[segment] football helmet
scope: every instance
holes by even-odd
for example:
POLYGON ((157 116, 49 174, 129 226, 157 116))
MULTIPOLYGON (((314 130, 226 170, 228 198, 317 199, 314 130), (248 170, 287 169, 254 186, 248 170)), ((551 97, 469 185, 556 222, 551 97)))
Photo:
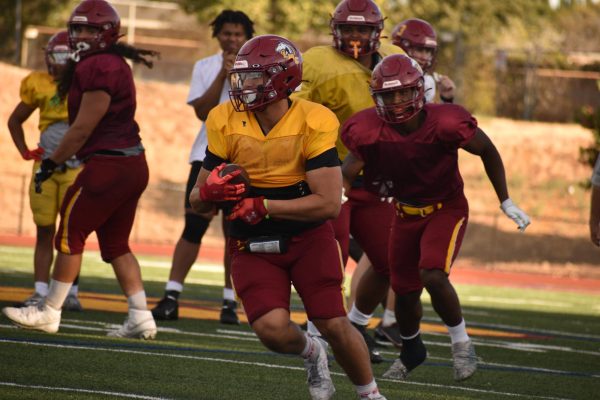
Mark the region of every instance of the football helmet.
POLYGON ((105 0, 85 0, 74 9, 68 21, 69 39, 70 45, 74 52, 72 57, 76 62, 82 57, 97 52, 104 51, 117 42, 120 30, 120 18, 114 7, 105 0), (74 35, 73 26, 91 26, 100 30, 94 38, 79 38, 74 35))
POLYGON ((424 107, 424 83, 423 72, 419 64, 413 59, 405 55, 396 54, 385 57, 373 70, 370 86, 370 91, 375 103, 377 114, 383 120, 389 123, 403 123, 414 117, 424 107))
POLYGON ((69 36, 67 31, 60 31, 52 36, 44 49, 45 53, 45 60, 48 71, 48 73, 54 76, 59 73, 59 69, 66 65, 67 61, 70 57, 69 36))
POLYGON ((236 111, 263 111, 266 105, 280 99, 288 97, 301 82, 302 76, 302 55, 295 45, 286 38, 275 35, 261 35, 253 38, 246 42, 239 51, 233 66, 229 73, 231 88, 229 93, 230 99, 236 111))
POLYGON ((371 0, 342 0, 337 6, 330 21, 330 26, 333 37, 334 47, 339 51, 354 58, 360 56, 372 54, 378 50, 380 45, 380 36, 384 26, 383 17, 377 5, 371 0), (367 41, 356 41, 344 40, 342 36, 341 25, 354 25, 371 27, 372 31, 367 41))
POLYGON ((407 54, 418 62, 425 71, 430 71, 434 64, 437 53, 437 36, 433 27, 426 21, 414 18, 403 21, 396 25, 392 32, 392 42, 403 49, 407 54), (427 50, 427 52, 421 52, 416 55, 416 49, 427 50))

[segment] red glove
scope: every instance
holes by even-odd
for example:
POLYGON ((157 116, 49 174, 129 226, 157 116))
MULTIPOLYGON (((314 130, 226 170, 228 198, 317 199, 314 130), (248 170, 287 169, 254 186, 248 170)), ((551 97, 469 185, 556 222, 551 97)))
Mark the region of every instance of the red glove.
POLYGON ((233 184, 227 183, 232 179, 241 173, 240 169, 233 172, 222 177, 219 174, 227 164, 223 163, 211 171, 204 185, 200 189, 200 199, 203 201, 219 202, 226 201, 239 201, 242 197, 239 195, 245 192, 245 186, 243 183, 239 184, 233 184))
POLYGON ((45 151, 43 148, 39 147, 35 148, 37 149, 31 150, 25 150, 22 154, 23 159, 26 160, 30 160, 41 161, 41 158, 45 151))
POLYGON ((259 197, 251 198, 245 198, 237 203, 232 210, 231 214, 226 218, 231 221, 238 218, 250 225, 254 225, 260 222, 264 218, 269 219, 268 212, 265 206, 265 199, 264 195, 259 197))

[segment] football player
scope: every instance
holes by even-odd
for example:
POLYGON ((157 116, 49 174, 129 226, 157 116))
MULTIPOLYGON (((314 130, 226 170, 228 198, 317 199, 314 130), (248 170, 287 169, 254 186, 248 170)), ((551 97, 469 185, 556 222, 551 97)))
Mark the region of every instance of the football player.
MULTIPOLYGON (((377 5, 371 0, 343 0, 337 5, 330 22, 330 26, 334 45, 313 47, 305 53, 303 84, 296 97, 304 98, 321 104, 333 111, 342 124, 354 113, 373 106, 368 84, 372 70, 383 57, 390 54, 402 53, 401 49, 394 45, 381 43, 380 38, 384 25, 384 19, 377 5)), ((341 247, 344 266, 348 257, 350 234, 355 239, 368 256, 374 267, 366 272, 361 279, 365 295, 353 305, 349 315, 350 319, 363 336, 368 345, 372 362, 378 363, 383 361, 371 336, 367 334, 366 327, 369 317, 358 311, 358 307, 370 307, 373 300, 377 304, 381 299, 380 293, 386 294, 388 283, 387 243, 394 211, 392 205, 380 199, 382 197, 362 189, 362 176, 358 176, 345 193, 348 200, 343 204, 339 217, 333 222, 337 240, 341 247), (368 306, 359 303, 367 300, 368 306), (373 294, 378 294, 374 300, 373 294)), ((341 161, 346 157, 347 150, 339 138, 336 144, 341 161)), ((319 334, 309 322, 309 333, 319 334)))
POLYGON ((463 149, 480 157, 498 198, 502 211, 524 231, 530 222, 529 218, 509 197, 502 160, 492 141, 477 125, 475 118, 460 106, 451 104, 426 104, 424 97, 424 79, 422 69, 416 61, 404 55, 393 55, 385 58, 374 70, 370 85, 375 106, 358 113, 347 121, 342 128, 342 139, 350 152, 343 165, 344 186, 348 188, 359 172, 364 171, 365 187, 372 192, 394 197, 396 210, 389 244, 391 284, 396 296, 397 319, 402 337, 401 354, 383 376, 392 379, 403 379, 426 359, 426 350, 420 335, 420 321, 423 313, 420 298, 423 288, 429 292, 433 307, 447 327, 451 339, 455 380, 468 379, 477 369, 477 359, 473 344, 467 333, 458 297, 448 278, 453 262, 459 251, 468 220, 468 204, 463 192, 463 182, 458 167, 458 149, 463 149))
POLYGON ((403 49, 409 56, 417 61, 424 72, 425 86, 425 98, 426 102, 431 103, 435 101, 436 91, 437 84, 440 88, 440 100, 444 103, 453 103, 455 95, 455 83, 447 76, 433 72, 434 68, 438 49, 437 35, 433 27, 426 21, 416 18, 412 18, 403 21, 396 25, 392 32, 392 42, 403 49))
MULTIPOLYGON (((57 147, 68 128, 68 117, 66 101, 59 98, 57 94, 57 82, 66 65, 70 52, 67 31, 61 31, 51 37, 45 49, 45 60, 48 72, 35 71, 26 76, 21 83, 20 94, 21 100, 9 117, 8 126, 12 139, 24 160, 34 160, 33 173, 39 168, 42 160, 48 158, 57 147), (40 142, 36 149, 30 150, 26 143, 22 124, 39 108, 40 112, 39 124, 40 142)), ((41 193, 36 193, 33 175, 31 181, 29 191, 30 205, 36 227, 36 241, 34 255, 34 294, 22 302, 24 306, 39 305, 48 293, 48 284, 53 257, 53 241, 57 216, 67 188, 73 183, 81 168, 80 161, 73 157, 65 161, 51 178, 42 184, 41 193)), ((63 305, 64 310, 81 312, 82 308, 78 298, 78 277, 77 277, 63 305)))
POLYGON ((334 113, 321 105, 301 99, 290 100, 289 96, 302 80, 302 55, 288 39, 273 35, 265 35, 252 38, 240 49, 230 74, 230 102, 221 104, 210 111, 207 120, 208 148, 196 185, 190 196, 190 202, 195 212, 205 212, 222 201, 238 201, 228 218, 231 222, 229 245, 232 279, 253 330, 265 346, 274 351, 303 357, 308 376, 309 391, 312 399, 328 399, 336 392, 329 372, 325 348, 318 339, 304 333, 290 319, 290 292, 292 283, 303 301, 307 314, 330 343, 337 360, 355 386, 361 399, 383 399, 374 380, 365 343, 346 317, 342 292, 343 275, 338 246, 329 220, 336 217, 340 211, 342 188, 338 155, 335 146, 339 125, 334 113), (236 163, 247 171, 251 182, 250 197, 240 199, 245 185, 229 183, 235 173, 219 176, 226 163, 236 163))
POLYGON ((152 62, 145 55, 155 56, 155 52, 135 48, 118 42, 120 36, 120 18, 116 10, 106 0, 86 0, 75 7, 68 21, 69 42, 73 53, 58 86, 60 99, 68 96, 69 128, 53 153, 43 160, 35 176, 35 183, 43 191, 42 184, 56 173, 58 166, 76 154, 80 160, 86 160, 83 169, 66 193, 60 213, 61 218, 55 241, 55 247, 58 252, 48 293, 43 305, 19 308, 7 307, 2 311, 10 320, 21 327, 53 333, 58 331, 61 319, 61 308, 81 267, 82 255, 88 235, 95 231, 97 235, 102 259, 111 265, 128 302, 128 317, 119 329, 109 332, 109 336, 153 339, 157 331, 152 314, 148 309, 139 264, 129 248, 129 237, 133 224, 138 201, 148 183, 148 169, 137 123, 134 118, 136 108, 135 89, 132 72, 125 58, 152 67, 152 62))

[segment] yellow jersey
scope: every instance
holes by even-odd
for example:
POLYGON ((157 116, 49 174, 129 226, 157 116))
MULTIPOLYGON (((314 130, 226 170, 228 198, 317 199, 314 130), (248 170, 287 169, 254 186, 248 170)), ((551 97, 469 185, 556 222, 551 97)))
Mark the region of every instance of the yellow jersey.
POLYGON ((48 126, 54 123, 62 121, 68 122, 68 115, 66 99, 61 101, 58 97, 57 92, 57 86, 53 77, 48 73, 39 71, 35 71, 26 76, 21 83, 20 90, 20 95, 21 101, 31 108, 39 108, 40 112, 39 125, 40 132, 44 132, 48 126))
POLYGON ((306 179, 306 167, 307 161, 335 148, 339 127, 339 123, 335 115, 324 106, 302 99, 295 99, 286 113, 267 135, 263 134, 262 130, 253 112, 236 112, 230 102, 222 103, 211 110, 206 121, 208 141, 208 152, 221 159, 240 165, 248 172, 252 187, 261 188, 279 188, 294 185, 306 179))
MULTIPOLYGON (((356 60, 338 51, 332 45, 313 47, 303 54, 303 81, 299 91, 293 93, 292 98, 303 98, 323 105, 335 113, 341 124, 355 113, 374 106, 369 90, 369 86, 372 70, 365 67, 356 60)), ((378 51, 380 58, 393 54, 405 54, 401 48, 389 43, 382 42, 378 51)), ((338 137, 336 145, 340 159, 344 159, 348 151, 338 137)))

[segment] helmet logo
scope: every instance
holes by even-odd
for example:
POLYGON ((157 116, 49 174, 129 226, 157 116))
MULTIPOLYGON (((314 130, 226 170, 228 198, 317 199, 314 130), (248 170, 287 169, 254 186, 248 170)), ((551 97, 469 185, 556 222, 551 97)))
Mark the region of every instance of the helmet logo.
POLYGON ((401 25, 397 34, 398 37, 402 36, 402 35, 407 28, 407 25, 401 25))
POLYGON ((276 46, 275 51, 281 54, 283 58, 287 60, 291 59, 292 60, 298 65, 299 61, 295 51, 291 46, 284 42, 281 42, 276 46))
POLYGON ((72 22, 88 22, 88 20, 86 16, 76 16, 72 17, 72 22))
POLYGON ((387 81, 383 82, 382 87, 384 89, 390 88, 393 87, 399 87, 403 85, 401 84, 400 80, 395 79, 397 80, 387 81))
POLYGON ((437 41, 435 39, 428 37, 426 37, 425 40, 425 45, 428 46, 434 47, 437 46, 437 41))
POLYGON ((350 22, 366 22, 366 20, 364 16, 360 15, 348 15, 347 19, 346 20, 350 22))
POLYGON ((242 68, 248 68, 248 64, 247 60, 236 60, 234 64, 233 69, 242 68))

